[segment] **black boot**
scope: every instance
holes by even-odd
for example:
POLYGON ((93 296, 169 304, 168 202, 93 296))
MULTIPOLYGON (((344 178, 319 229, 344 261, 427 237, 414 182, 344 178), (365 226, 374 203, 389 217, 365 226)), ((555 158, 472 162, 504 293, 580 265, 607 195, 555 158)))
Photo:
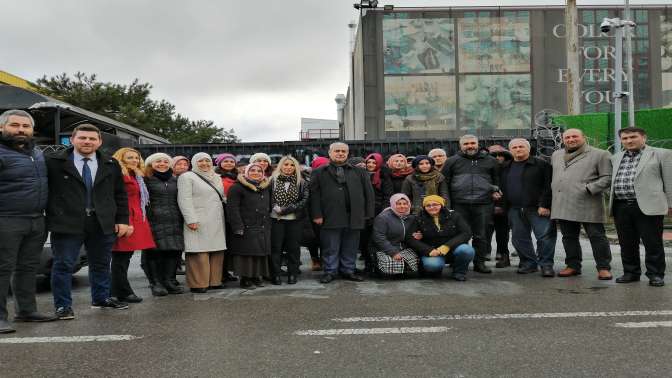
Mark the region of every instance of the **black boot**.
POLYGON ((162 262, 161 267, 163 273, 162 276, 163 280, 162 281, 163 285, 167 291, 168 294, 180 294, 184 293, 183 288, 179 286, 174 284, 175 277, 174 274, 175 260, 170 258, 164 258, 160 261, 162 262))
POLYGON ((150 274, 153 278, 154 282, 151 286, 151 291, 153 296, 166 296, 168 293, 167 289, 164 286, 162 282, 158 278, 162 277, 162 272, 159 266, 159 260, 156 258, 147 259, 147 266, 150 272, 150 274))
POLYGON ((145 275, 148 280, 150 288, 154 285, 155 281, 153 276, 152 275, 151 271, 148 266, 148 260, 151 258, 148 258, 148 252, 147 252, 143 250, 141 253, 141 268, 143 271, 145 275))
POLYGON ((501 255, 501 256, 500 260, 496 263, 495 267, 498 268, 502 268, 509 267, 511 266, 509 254, 505 255, 501 255))

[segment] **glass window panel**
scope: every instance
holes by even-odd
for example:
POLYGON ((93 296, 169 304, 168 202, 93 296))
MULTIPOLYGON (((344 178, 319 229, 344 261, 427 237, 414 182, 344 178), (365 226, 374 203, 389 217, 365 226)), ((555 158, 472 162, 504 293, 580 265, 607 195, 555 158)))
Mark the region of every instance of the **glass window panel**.
POLYGON ((595 16, 593 11, 582 11, 582 23, 585 24, 591 24, 595 23, 594 18, 595 16))

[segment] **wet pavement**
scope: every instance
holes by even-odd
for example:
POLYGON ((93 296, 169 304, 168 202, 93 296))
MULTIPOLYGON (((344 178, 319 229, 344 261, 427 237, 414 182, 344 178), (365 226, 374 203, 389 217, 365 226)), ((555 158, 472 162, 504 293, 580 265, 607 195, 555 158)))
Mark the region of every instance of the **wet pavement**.
MULTIPOLYGON (((125 311, 91 309, 86 268, 76 275, 74 296, 76 320, 37 324, 17 323, 15 334, 0 336, 0 377, 40 376, 153 377, 181 376, 206 377, 270 376, 365 376, 369 377, 414 376, 475 377, 500 376, 516 377, 563 376, 669 376, 672 369, 672 282, 662 288, 649 287, 646 280, 626 285, 597 279, 589 246, 584 242, 584 265, 582 277, 544 279, 537 274, 518 275, 514 267, 496 270, 491 276, 470 272, 465 283, 444 279, 372 280, 360 283, 338 281, 325 285, 318 283, 319 273, 307 271, 308 254, 304 251, 304 270, 297 285, 268 286, 254 290, 242 290, 230 282, 224 290, 152 298, 139 265, 139 254, 134 257, 129 274, 132 285, 145 300, 125 311)), ((42 290, 37 300, 42 311, 52 311, 51 293, 42 290)), ((615 277, 622 272, 618 247, 613 245, 615 277)), ((564 256, 559 241, 555 269, 562 269, 564 256)), ((669 262, 672 250, 666 250, 669 262)))

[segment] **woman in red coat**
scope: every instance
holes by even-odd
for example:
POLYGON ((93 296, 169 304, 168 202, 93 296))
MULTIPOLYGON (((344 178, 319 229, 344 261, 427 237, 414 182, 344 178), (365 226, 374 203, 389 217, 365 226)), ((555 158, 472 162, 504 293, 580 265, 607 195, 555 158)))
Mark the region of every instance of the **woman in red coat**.
POLYGON ((120 163, 124 183, 128 198, 129 214, 129 228, 132 232, 123 237, 117 239, 112 249, 111 276, 111 295, 124 302, 137 303, 143 301, 133 291, 128 280, 127 272, 134 251, 139 250, 151 249, 156 247, 151 231, 150 225, 146 216, 146 207, 149 202, 149 195, 143 179, 144 173, 144 164, 140 154, 137 150, 130 148, 121 148, 112 156, 120 163))

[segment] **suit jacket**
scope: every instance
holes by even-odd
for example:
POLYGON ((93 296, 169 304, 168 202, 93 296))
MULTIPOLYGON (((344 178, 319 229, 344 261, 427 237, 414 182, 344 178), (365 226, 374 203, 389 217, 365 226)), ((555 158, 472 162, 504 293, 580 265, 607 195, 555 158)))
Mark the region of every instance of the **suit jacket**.
MULTIPOLYGON (((49 192, 47 210, 47 224, 49 231, 57 233, 74 234, 83 234, 85 222, 86 190, 83 180, 70 156, 73 152, 73 147, 47 156, 46 161, 49 184, 49 192)), ((120 167, 116 160, 97 151, 98 169, 94 181, 92 197, 95 213, 104 234, 114 233, 114 224, 129 224, 129 213, 127 195, 120 167)))
MULTIPOLYGON (((669 208, 672 208, 672 151, 667 149, 646 146, 643 151, 635 173, 634 187, 638 205, 641 211, 646 215, 666 215, 669 208)), ((612 157, 613 170, 612 183, 609 207, 611 214, 614 195, 614 190, 613 186, 617 171, 625 154, 623 151, 616 154, 612 157)))
POLYGON ((604 194, 608 191, 611 181, 612 167, 609 152, 585 145, 585 151, 568 163, 564 162, 565 149, 555 151, 552 156, 552 197, 551 218, 576 222, 599 223, 605 223, 604 204, 604 194))

